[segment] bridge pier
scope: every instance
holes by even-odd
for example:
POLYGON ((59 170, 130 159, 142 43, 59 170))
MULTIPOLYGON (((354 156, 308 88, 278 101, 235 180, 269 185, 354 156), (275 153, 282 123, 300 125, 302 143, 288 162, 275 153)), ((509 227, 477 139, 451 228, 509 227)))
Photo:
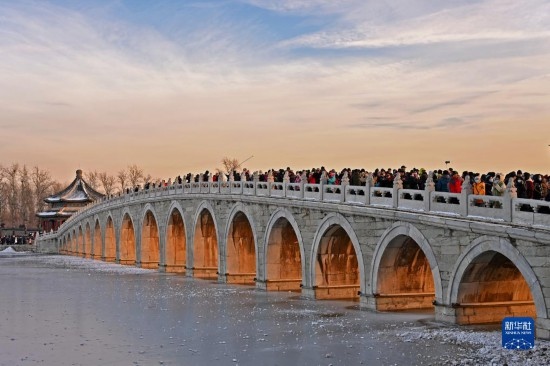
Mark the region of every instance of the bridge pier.
POLYGON ((302 297, 314 300, 316 298, 315 295, 315 291, 313 287, 303 286, 302 288, 301 295, 302 297))
POLYGON ((255 285, 255 279, 256 273, 226 273, 222 275, 219 276, 223 278, 221 282, 231 284, 251 285, 255 285))
POLYGON ((421 309, 432 309, 434 306, 434 301, 435 293, 403 293, 401 294, 360 294, 360 307, 363 309, 378 311, 395 311, 421 309))
POLYGON ((256 280, 256 288, 267 291, 286 291, 301 292, 301 285, 302 281, 299 277, 298 279, 288 279, 266 280, 256 280))
POLYGON ((163 273, 171 273, 186 274, 187 270, 185 265, 173 265, 163 264, 159 264, 159 271, 163 273))
MULTIPOLYGON (((218 267, 195 267, 191 268, 188 268, 187 271, 188 275, 197 278, 211 280, 219 280, 217 270, 218 272, 218 267)), ((222 282, 224 281, 219 281, 222 282)))

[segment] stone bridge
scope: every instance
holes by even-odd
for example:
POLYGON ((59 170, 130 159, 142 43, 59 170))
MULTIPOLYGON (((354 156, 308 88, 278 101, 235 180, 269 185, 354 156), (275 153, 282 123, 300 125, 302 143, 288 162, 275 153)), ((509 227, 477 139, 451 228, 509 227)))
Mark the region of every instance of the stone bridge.
POLYGON ((184 273, 188 276, 253 286, 270 291, 295 291, 314 299, 352 299, 360 302, 361 307, 381 311, 395 311, 407 309, 433 309, 437 320, 461 324, 500 322, 504 316, 533 316, 536 320, 538 338, 550 338, 550 209, 550 202, 516 199, 513 185, 509 186, 504 196, 474 196, 467 182, 460 194, 435 192, 431 181, 423 191, 403 189, 398 176, 392 188, 373 187, 369 181, 366 186, 334 185, 245 181, 187 183, 129 193, 91 205, 74 215, 55 232, 41 236, 38 241, 39 251, 50 251, 170 272, 184 273))

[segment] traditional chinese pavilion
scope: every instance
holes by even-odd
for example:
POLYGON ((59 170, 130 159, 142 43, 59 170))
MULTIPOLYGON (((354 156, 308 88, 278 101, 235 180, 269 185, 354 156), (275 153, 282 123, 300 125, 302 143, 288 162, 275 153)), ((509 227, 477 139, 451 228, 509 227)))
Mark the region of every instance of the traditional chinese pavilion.
POLYGON ((93 189, 82 177, 82 170, 76 170, 76 177, 70 185, 60 192, 52 195, 43 200, 49 205, 47 210, 36 214, 39 218, 39 225, 41 230, 48 231, 52 230, 56 231, 62 223, 66 221, 69 217, 80 209, 93 202, 101 199, 105 196, 93 189))

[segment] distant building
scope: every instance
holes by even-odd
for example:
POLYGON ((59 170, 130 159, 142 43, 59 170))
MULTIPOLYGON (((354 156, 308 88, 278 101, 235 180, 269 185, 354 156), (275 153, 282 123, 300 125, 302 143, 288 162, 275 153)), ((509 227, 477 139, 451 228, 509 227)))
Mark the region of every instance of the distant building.
POLYGON ((36 213, 39 219, 39 228, 44 231, 57 230, 61 224, 65 222, 69 217, 80 209, 93 202, 102 199, 104 195, 96 191, 87 183, 82 179, 82 170, 76 170, 76 177, 70 185, 60 192, 52 195, 43 200, 49 205, 46 211, 36 213))

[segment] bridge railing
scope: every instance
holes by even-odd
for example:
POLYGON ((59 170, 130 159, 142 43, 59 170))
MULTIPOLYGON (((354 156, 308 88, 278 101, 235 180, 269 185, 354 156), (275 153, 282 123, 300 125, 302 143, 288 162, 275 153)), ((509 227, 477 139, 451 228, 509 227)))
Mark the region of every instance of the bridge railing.
POLYGON ((393 207, 393 188, 379 187, 370 187, 370 205, 378 205, 382 206, 393 207))
POLYGON ((305 184, 304 187, 304 199, 308 200, 321 201, 322 201, 322 192, 323 192, 321 184, 305 184))
POLYGON ((550 227, 550 202, 544 201, 525 199, 514 199, 512 202, 512 222, 516 223, 550 227))
POLYGON ((285 188, 286 193, 286 197, 289 198, 302 199, 304 196, 304 188, 303 184, 299 183, 286 183, 285 188))
POLYGON ((87 206, 70 217, 65 223, 71 223, 83 214, 92 214, 104 209, 138 200, 186 195, 207 194, 240 195, 303 200, 365 206, 372 206, 403 210, 409 210, 439 215, 446 215, 511 222, 522 225, 533 225, 550 228, 550 202, 528 199, 519 199, 512 196, 496 196, 474 195, 467 192, 457 193, 439 192, 432 189, 420 190, 380 187, 362 186, 275 182, 243 181, 230 181, 228 182, 195 182, 137 191, 103 200, 87 206))
POLYGON ((369 194, 370 194, 366 186, 351 186, 347 185, 349 186, 345 186, 345 194, 344 198, 346 203, 354 204, 358 204, 365 205, 370 204, 369 194))
POLYGON ((402 209, 423 210, 425 209, 425 200, 429 198, 429 192, 424 191, 420 190, 404 189, 400 189, 398 192, 398 208, 402 209))
POLYGON ((441 192, 434 191, 430 193, 429 210, 435 212, 440 212, 457 215, 461 215, 464 211, 465 202, 463 202, 461 195, 457 193, 441 192))

